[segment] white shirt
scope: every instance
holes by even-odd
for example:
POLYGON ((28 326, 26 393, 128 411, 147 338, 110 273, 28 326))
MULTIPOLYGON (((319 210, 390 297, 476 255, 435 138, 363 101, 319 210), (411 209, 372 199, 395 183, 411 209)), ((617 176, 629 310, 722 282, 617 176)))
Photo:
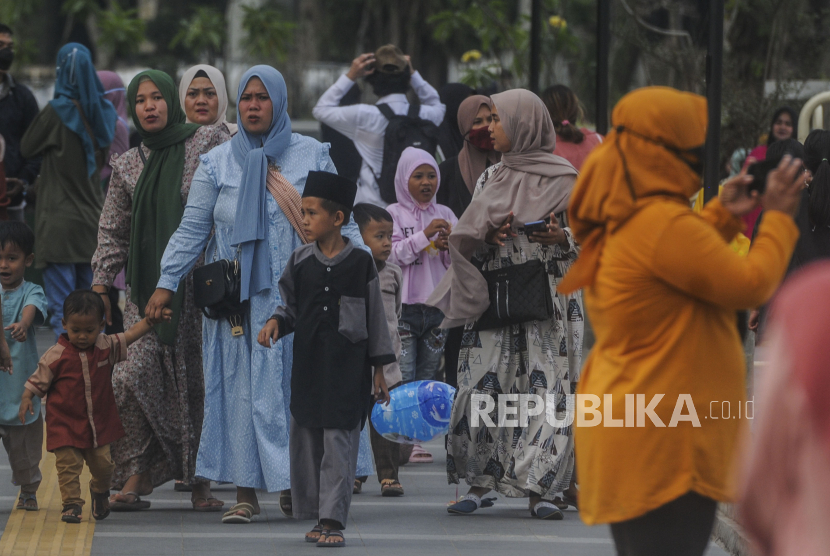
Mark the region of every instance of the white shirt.
MULTIPOLYGON (((341 133, 353 141, 362 158, 362 163, 355 203, 368 202, 385 208, 388 204, 381 198, 377 181, 382 170, 384 136, 388 121, 375 105, 363 104, 339 106, 340 101, 355 83, 344 74, 322 95, 313 110, 313 114, 316 119, 341 133)), ((440 101, 437 91, 422 78, 417 71, 411 77, 410 83, 421 103, 419 117, 440 126, 447 108, 440 101)), ((405 94, 391 94, 380 98, 376 104, 387 104, 396 115, 404 115, 408 112, 409 104, 405 94)))

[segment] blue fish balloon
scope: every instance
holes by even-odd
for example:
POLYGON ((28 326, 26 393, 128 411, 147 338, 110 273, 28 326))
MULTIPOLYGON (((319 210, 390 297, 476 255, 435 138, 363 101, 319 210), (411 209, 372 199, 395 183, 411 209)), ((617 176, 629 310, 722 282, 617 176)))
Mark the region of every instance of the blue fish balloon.
POLYGON ((452 405, 456 389, 446 383, 435 381, 416 381, 401 386, 390 391, 391 401, 389 405, 375 404, 371 416, 372 423, 378 433, 387 439, 397 443, 412 444, 429 441, 448 432, 452 409, 452 405))

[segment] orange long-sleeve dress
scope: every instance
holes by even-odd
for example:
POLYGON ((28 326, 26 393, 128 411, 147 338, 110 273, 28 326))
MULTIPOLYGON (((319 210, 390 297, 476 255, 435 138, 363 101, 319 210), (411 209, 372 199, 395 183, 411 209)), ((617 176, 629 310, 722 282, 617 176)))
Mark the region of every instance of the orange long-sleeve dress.
MULTIPOLYGON (((741 257, 727 245, 742 228, 741 220, 725 210, 716 198, 697 216, 678 198, 656 197, 606 239, 594 283, 585 289, 585 301, 595 329, 596 343, 584 367, 577 394, 612 395, 612 417, 626 424, 626 394, 644 394, 639 417, 644 427, 610 426, 608 422, 595 427, 577 426, 575 434, 581 517, 588 524, 618 522, 638 517, 690 491, 718 500, 731 500, 734 494, 733 463, 740 430, 745 426, 745 368, 735 311, 760 305, 770 297, 782 279, 799 232, 790 216, 770 210, 747 257, 741 257), (664 395, 652 411, 666 427, 657 427, 644 409, 659 393, 664 395), (676 409, 681 394, 690 394, 695 412, 681 400, 676 409), (691 416, 694 412, 700 424, 696 427, 691 416), (672 415, 685 416, 672 424, 672 415)), ((638 424, 636 398, 630 399, 629 421, 638 424)))

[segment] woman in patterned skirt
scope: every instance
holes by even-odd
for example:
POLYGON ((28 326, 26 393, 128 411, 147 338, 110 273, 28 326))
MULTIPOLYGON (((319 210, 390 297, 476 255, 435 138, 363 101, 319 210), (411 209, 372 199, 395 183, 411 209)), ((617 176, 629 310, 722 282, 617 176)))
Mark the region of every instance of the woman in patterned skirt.
MULTIPOLYGON (((200 156, 229 139, 226 132, 218 128, 186 123, 174 82, 165 72, 150 70, 139 74, 128 86, 127 98, 135 127, 142 136, 143 144, 112 161, 113 170, 106 200, 99 224, 98 246, 92 261, 94 290, 101 293, 108 307, 107 292, 119 271, 126 266, 127 298, 124 325, 129 327, 143 317, 143 310, 158 281, 161 257, 170 237, 180 222, 200 156)), ((150 504, 139 497, 152 493, 153 488, 173 479, 191 484, 193 509, 199 511, 219 511, 224 504, 211 496, 209 482, 194 478, 204 411, 204 385, 201 348, 201 313, 193 304, 192 277, 188 274, 174 306, 174 321, 168 325, 161 325, 128 348, 128 361, 117 366, 112 376, 120 416, 127 435, 112 445, 112 455, 116 467, 112 487, 122 491, 111 498, 112 511, 130 511, 149 508, 150 504)))
MULTIPOLYGON (((443 310, 448 319, 442 326, 466 324, 459 358, 458 385, 447 444, 447 473, 450 484, 464 479, 471 487, 467 495, 447 509, 452 513, 469 514, 493 501, 481 498, 492 489, 508 497, 529 497, 531 515, 542 519, 563 519, 562 511, 552 503, 553 495, 569 487, 574 465, 572 428, 567 420, 567 398, 579 372, 583 310, 580 293, 564 297, 556 293, 556 285, 579 253, 578 247, 567 227, 566 210, 577 172, 569 162, 552 154, 556 139, 551 119, 542 101, 530 91, 514 90, 494 95, 490 131, 496 149, 502 153, 502 162, 488 168, 478 179, 473 201, 450 236, 452 267, 428 302, 443 310), (554 309, 552 316, 544 321, 531 321, 490 330, 474 331, 471 324, 488 308, 487 285, 480 271, 521 264, 534 260, 544 262, 554 309), (497 409, 506 394, 535 395, 543 407, 533 406, 526 424, 501 424, 495 411, 490 413, 494 427, 481 418, 477 424, 472 416, 488 397, 497 409), (547 231, 525 235, 523 224, 549 218, 547 231)), ((507 402, 515 408, 520 402, 507 402)))

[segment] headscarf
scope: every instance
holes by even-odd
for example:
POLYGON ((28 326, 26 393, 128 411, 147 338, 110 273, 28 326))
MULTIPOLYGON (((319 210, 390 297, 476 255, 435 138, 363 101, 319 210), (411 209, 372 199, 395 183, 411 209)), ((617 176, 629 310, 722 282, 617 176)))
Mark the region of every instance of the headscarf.
MULTIPOLYGON (((463 180, 472 195, 478 179, 487 167, 487 162, 498 162, 501 158, 501 153, 494 150, 484 152, 474 146, 465 139, 458 155, 458 164, 463 180)), ((482 105, 487 105, 492 111, 492 103, 489 97, 481 95, 475 95, 469 97, 462 102, 458 109, 458 128, 462 137, 466 137, 471 130, 478 111, 482 105)))
MULTIPOLYGON (((129 150, 129 126, 127 120, 127 111, 126 90, 120 77, 117 73, 110 71, 98 71, 97 74, 104 88, 103 96, 113 104, 117 114, 117 119, 115 133, 113 140, 110 147, 109 155, 120 155, 129 150)), ((112 169, 109 156, 105 165, 101 172, 101 179, 105 180, 111 175, 112 169)))
POLYGON ((269 161, 275 161, 288 147, 292 138, 291 122, 287 112, 287 89, 283 76, 275 68, 265 65, 256 65, 243 74, 238 89, 237 104, 251 78, 258 77, 265 86, 273 105, 272 124, 264 135, 251 135, 240 122, 238 133, 231 140, 232 151, 236 161, 242 167, 241 190, 238 197, 234 226, 231 238, 231 245, 238 246, 241 272, 241 301, 246 300, 263 290, 271 287, 270 260, 266 236, 268 223, 265 197, 269 161))
POLYGON ((767 141, 767 147, 777 140, 773 133, 773 129, 775 122, 781 114, 786 113, 790 116, 793 130, 791 138, 796 139, 798 138, 798 116, 794 110, 788 106, 784 106, 779 108, 775 111, 771 120, 767 141))
POLYGON ((86 47, 77 43, 68 43, 59 50, 57 59, 56 78, 54 97, 49 103, 58 115, 64 125, 80 137, 86 153, 88 175, 92 177, 96 173, 95 147, 73 100, 78 100, 95 138, 98 149, 104 149, 111 144, 115 133, 116 111, 111 102, 103 98, 104 88, 95 71, 89 51, 86 47))
POLYGON ((830 331, 830 289, 826 288, 830 280, 830 262, 824 261, 810 265, 787 282, 775 299, 770 318, 782 335, 792 362, 791 372, 796 386, 802 389, 807 401, 807 413, 822 436, 826 446, 830 448, 830 373, 830 351, 826 349, 827 336, 830 331))
POLYGON ((569 223, 582 247, 579 257, 558 287, 559 292, 569 293, 593 283, 607 235, 613 232, 639 210, 656 199, 674 198, 684 203, 700 189, 700 178, 679 155, 665 146, 682 151, 699 147, 706 141, 707 106, 705 97, 665 87, 649 87, 633 91, 620 100, 612 113, 613 129, 604 142, 593 151, 585 162, 571 199, 569 223))
POLYGON ((439 143, 445 159, 457 156, 464 143, 463 136, 463 132, 459 133, 459 127, 457 118, 458 110, 462 102, 468 97, 474 93, 473 89, 466 85, 459 83, 448 83, 442 87, 439 93, 439 97, 442 104, 446 105, 446 110, 444 119, 439 127, 439 143))
POLYGON ((489 230, 500 226, 512 211, 514 215, 514 224, 519 226, 548 217, 551 213, 566 210, 577 172, 568 161, 552 153, 555 147, 555 134, 549 114, 541 99, 532 92, 522 89, 515 89, 492 96, 492 103, 496 106, 504 131, 511 143, 511 151, 502 154, 502 163, 464 213, 449 237, 449 248, 452 265, 426 303, 440 308, 446 316, 443 327, 452 327, 467 323, 479 317, 489 306, 486 281, 480 272, 470 261, 475 251, 482 245, 489 230))
POLYGON ((425 229, 436 216, 437 199, 434 195, 430 201, 424 204, 416 201, 412 196, 409 190, 409 179, 417 168, 422 165, 429 165, 434 169, 440 188, 440 173, 438 165, 433 156, 421 149, 413 147, 407 147, 402 153, 398 163, 394 181, 398 205, 410 213, 420 224, 420 229, 425 229))
MULTIPOLYGON (((181 189, 185 160, 185 140, 192 136, 201 126, 186 123, 184 112, 178 101, 175 83, 169 75, 159 70, 146 70, 135 76, 128 86, 127 97, 134 126, 151 153, 138 179, 133 196, 130 241, 130 251, 127 264, 126 281, 131 287, 131 299, 143 317, 145 306, 154 292, 160 276, 160 261, 170 238, 180 224, 184 211, 181 195, 181 189), (159 132, 147 132, 142 128, 135 110, 136 97, 140 83, 145 76, 155 84, 167 104, 167 125, 159 132)), ((174 297, 171 306, 173 317, 171 322, 158 324, 155 328, 162 343, 170 346, 174 343, 184 295, 184 288, 180 287, 174 297)))
MULTIPOLYGON (((224 76, 221 71, 214 67, 206 64, 200 64, 192 67, 185 71, 179 84, 179 99, 182 107, 184 107, 188 88, 199 71, 205 72, 216 90, 218 102, 218 109, 216 119, 207 125, 216 125, 225 124, 231 135, 237 134, 237 125, 227 121, 228 95, 224 76)), ((188 119, 187 123, 194 123, 188 119)))

